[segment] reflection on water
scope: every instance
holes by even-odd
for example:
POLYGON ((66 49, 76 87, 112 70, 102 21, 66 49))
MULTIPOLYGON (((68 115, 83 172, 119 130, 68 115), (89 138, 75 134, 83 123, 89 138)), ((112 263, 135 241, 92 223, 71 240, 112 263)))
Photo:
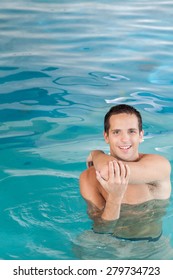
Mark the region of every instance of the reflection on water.
POLYGON ((134 106, 139 105, 143 105, 144 109, 145 110, 151 112, 172 112, 173 102, 173 98, 165 98, 161 96, 159 96, 151 92, 147 92, 143 91, 144 92, 137 92, 131 93, 129 97, 120 97, 110 100, 106 99, 105 101, 109 104, 114 104, 127 103, 130 105, 134 106))

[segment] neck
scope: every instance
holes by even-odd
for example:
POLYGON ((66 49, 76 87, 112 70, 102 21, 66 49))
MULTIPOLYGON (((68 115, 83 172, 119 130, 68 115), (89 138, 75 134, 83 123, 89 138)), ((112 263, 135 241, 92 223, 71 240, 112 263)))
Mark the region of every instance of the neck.
POLYGON ((120 158, 114 154, 110 152, 109 151, 109 155, 110 155, 116 158, 117 160, 127 162, 136 162, 140 160, 143 155, 144 154, 139 154, 139 152, 136 156, 135 155, 133 159, 129 160, 127 160, 120 158))

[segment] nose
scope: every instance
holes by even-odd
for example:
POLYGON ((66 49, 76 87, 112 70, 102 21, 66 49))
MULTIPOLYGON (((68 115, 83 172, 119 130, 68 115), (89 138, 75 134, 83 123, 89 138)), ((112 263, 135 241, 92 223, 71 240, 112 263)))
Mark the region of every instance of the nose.
POLYGON ((128 133, 124 132, 121 134, 121 140, 123 143, 127 143, 129 141, 129 137, 128 133))

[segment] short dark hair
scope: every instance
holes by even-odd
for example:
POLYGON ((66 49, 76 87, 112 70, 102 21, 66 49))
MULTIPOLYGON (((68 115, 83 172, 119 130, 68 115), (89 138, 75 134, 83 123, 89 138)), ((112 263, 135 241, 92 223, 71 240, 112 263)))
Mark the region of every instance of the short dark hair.
POLYGON ((107 134, 109 132, 110 124, 110 122, 109 121, 111 116, 113 115, 122 114, 120 113, 132 114, 136 115, 136 116, 138 120, 138 125, 140 133, 142 130, 142 118, 140 112, 133 107, 129 105, 124 104, 120 104, 112 107, 110 109, 105 116, 104 121, 104 130, 107 134))

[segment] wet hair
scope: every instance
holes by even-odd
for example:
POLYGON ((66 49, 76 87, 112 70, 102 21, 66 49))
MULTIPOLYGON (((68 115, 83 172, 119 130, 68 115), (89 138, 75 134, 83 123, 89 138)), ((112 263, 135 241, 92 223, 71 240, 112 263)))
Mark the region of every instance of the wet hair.
POLYGON ((104 130, 107 134, 109 132, 110 124, 109 120, 112 115, 116 115, 124 113, 132 115, 132 114, 137 116, 138 121, 138 125, 140 133, 142 130, 142 118, 140 112, 138 111, 133 107, 129 105, 124 104, 121 104, 114 106, 110 108, 110 109, 105 116, 104 121, 104 130))

